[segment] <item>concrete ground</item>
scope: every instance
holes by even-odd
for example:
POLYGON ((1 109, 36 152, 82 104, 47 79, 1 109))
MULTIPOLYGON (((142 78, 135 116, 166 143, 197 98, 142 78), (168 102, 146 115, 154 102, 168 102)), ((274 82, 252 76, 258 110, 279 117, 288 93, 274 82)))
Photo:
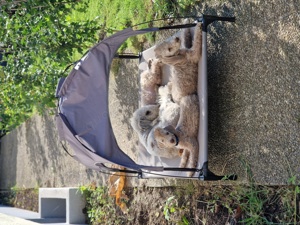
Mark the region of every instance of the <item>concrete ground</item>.
MULTIPOLYGON (((191 10, 191 14, 206 14, 236 16, 236 24, 218 22, 210 25, 208 37, 208 85, 209 119, 209 165, 211 170, 217 174, 238 174, 240 182, 246 182, 249 175, 246 171, 246 165, 250 165, 255 181, 261 184, 281 185, 288 183, 288 179, 299 174, 300 170, 300 34, 300 2, 296 0, 274 0, 270 1, 250 0, 237 1, 233 0, 212 0, 205 3, 200 3, 191 10)), ((13 186, 24 187, 51 187, 76 186, 94 181, 98 184, 105 184, 107 177, 84 167, 65 153, 58 140, 54 118, 53 114, 48 113, 42 116, 35 116, 3 138, 1 143, 0 162, 0 188, 5 189, 13 186)), ((129 120, 133 112, 138 106, 138 85, 137 62, 130 60, 124 60, 119 73, 111 78, 110 97, 110 109, 112 124, 118 143, 123 150, 136 160, 137 150, 137 137, 132 131, 129 120)), ((141 181, 132 178, 131 185, 179 185, 181 181, 172 179, 141 181)), ((199 185, 204 184, 198 180, 199 185)))
MULTIPOLYGON (((39 213, 34 212, 26 210, 16 208, 0 205, 0 225, 37 225, 41 224, 54 225, 67 225, 70 223, 66 223, 66 219, 64 218, 49 218, 45 219, 39 217, 39 213)), ((84 224, 72 224, 75 225, 86 225, 84 224)))
MULTIPOLYGON (((71 157, 65 153, 58 137, 56 127, 54 114, 49 112, 41 116, 37 115, 32 118, 10 133, 2 138, 1 142, 0 159, 0 189, 6 189, 14 186, 21 187, 69 187, 87 184, 93 181, 101 183, 106 183, 106 177, 102 174, 97 173, 80 164, 71 157)), ((71 154, 73 152, 69 149, 71 154)))
POLYGON ((234 14, 237 20, 234 25, 217 23, 211 27, 209 41, 208 78, 209 126, 209 157, 212 170, 218 173, 237 173, 242 180, 246 178, 245 167, 242 162, 244 161, 249 164, 255 181, 262 184, 286 184, 288 179, 300 172, 300 79, 300 1, 229 1, 212 3, 200 8, 203 12, 223 15, 234 14))

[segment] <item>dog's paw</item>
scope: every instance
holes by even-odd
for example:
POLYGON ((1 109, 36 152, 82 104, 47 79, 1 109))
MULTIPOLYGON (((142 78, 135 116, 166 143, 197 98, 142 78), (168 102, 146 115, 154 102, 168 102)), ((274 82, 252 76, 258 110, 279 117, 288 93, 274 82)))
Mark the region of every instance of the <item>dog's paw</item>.
POLYGON ((196 29, 200 31, 202 31, 202 23, 198 22, 196 26, 196 29))
POLYGON ((163 64, 161 59, 155 58, 156 59, 152 59, 152 67, 159 67, 163 65, 161 64, 163 64))

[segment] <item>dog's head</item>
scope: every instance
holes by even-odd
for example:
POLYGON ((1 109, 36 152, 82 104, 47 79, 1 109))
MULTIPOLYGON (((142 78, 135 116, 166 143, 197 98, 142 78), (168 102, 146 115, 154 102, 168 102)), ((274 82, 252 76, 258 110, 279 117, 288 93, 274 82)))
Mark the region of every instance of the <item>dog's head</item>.
POLYGON ((174 145, 171 145, 167 142, 162 142, 158 141, 155 136, 157 135, 157 129, 161 129, 164 130, 161 128, 159 128, 159 124, 152 128, 148 136, 146 141, 147 143, 147 151, 151 153, 150 154, 161 157, 168 158, 180 157, 182 154, 183 150, 174 145))
POLYGON ((178 136, 174 133, 171 132, 166 129, 158 127, 154 130, 154 138, 156 141, 159 148, 169 148, 177 146, 179 142, 178 136))
POLYGON ((147 105, 138 109, 133 113, 133 117, 131 119, 131 124, 134 130, 135 130, 142 133, 146 131, 151 129, 158 121, 159 109, 159 105, 147 105))
POLYGON ((174 56, 178 54, 181 46, 181 39, 178 37, 176 37, 171 40, 172 41, 167 41, 163 42, 155 47, 154 51, 155 53, 156 58, 162 58, 174 56))

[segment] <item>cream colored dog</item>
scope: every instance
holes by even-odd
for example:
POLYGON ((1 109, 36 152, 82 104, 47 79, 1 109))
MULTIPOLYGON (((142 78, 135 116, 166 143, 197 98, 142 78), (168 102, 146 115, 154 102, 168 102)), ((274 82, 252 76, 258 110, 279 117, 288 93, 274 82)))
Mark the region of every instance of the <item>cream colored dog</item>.
MULTIPOLYGON (((179 157, 181 155, 181 151, 178 147, 161 148, 158 146, 154 138, 154 133, 153 133, 156 128, 161 126, 161 122, 159 120, 159 105, 147 105, 138 109, 133 113, 133 117, 131 119, 131 124, 133 128, 137 133, 139 137, 141 143, 151 155, 162 157, 169 158, 179 157)), ((176 138, 170 141, 176 142, 176 138)))
MULTIPOLYGON (((197 164, 198 155, 199 153, 197 136, 198 132, 199 110, 198 104, 198 99, 196 95, 190 95, 182 98, 182 104, 185 104, 185 107, 189 109, 190 111, 189 117, 185 115, 183 118, 180 114, 180 121, 177 122, 181 124, 181 130, 179 131, 174 129, 175 126, 171 124, 168 126, 155 126, 153 133, 153 137, 160 148, 170 149, 175 147, 182 150, 182 155, 181 166, 189 168, 195 168, 197 164)), ((189 172, 188 175, 192 176, 194 172, 189 172)))
POLYGON ((166 85, 166 88, 160 87, 160 93, 161 95, 158 99, 158 88, 161 84, 162 77, 162 73, 161 69, 162 65, 161 61, 157 59, 148 59, 148 69, 142 73, 140 78, 141 90, 141 104, 142 106, 133 113, 133 117, 131 119, 131 124, 133 128, 137 133, 139 137, 140 142, 147 150, 151 155, 169 158, 180 157, 180 150, 174 147, 166 149, 160 149, 153 137, 153 132, 154 128, 165 124, 169 125, 169 121, 176 120, 176 123, 170 123, 175 126, 178 122, 180 110, 178 104, 169 104, 169 89, 166 85), (163 111, 159 104, 163 104, 164 108, 168 108, 169 110, 164 109, 163 111), (165 117, 161 117, 162 111, 164 112, 165 117))
MULTIPOLYGON (((172 69, 171 79, 170 80, 172 84, 172 97, 175 103, 180 104, 181 98, 188 95, 196 94, 197 90, 198 68, 198 63, 200 59, 202 50, 202 32, 201 23, 198 23, 195 28, 192 48, 190 49, 185 46, 181 49, 181 42, 186 44, 186 40, 182 41, 179 37, 175 37, 173 40, 164 42, 156 46, 154 50, 156 57, 161 60, 165 64, 170 65, 172 69)), ((190 29, 185 29, 182 33, 182 39, 188 39, 190 34, 191 34, 190 29)))

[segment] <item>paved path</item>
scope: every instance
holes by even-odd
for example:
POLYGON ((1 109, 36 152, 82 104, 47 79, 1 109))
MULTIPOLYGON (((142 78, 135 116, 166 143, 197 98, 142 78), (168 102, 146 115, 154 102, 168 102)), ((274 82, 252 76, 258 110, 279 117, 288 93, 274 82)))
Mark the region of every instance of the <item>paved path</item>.
MULTIPOLYGON (((209 164, 212 171, 218 174, 225 174, 236 173, 242 182, 247 180, 246 166, 242 163, 247 162, 252 170, 254 179, 260 184, 286 184, 288 179, 300 172, 300 74, 300 1, 284 0, 262 1, 256 0, 226 1, 212 0, 196 6, 193 10, 199 13, 226 15, 235 15, 237 19, 236 24, 228 24, 216 23, 210 26, 208 38, 208 76, 209 116, 209 164)), ((22 187, 49 186, 74 186, 94 181, 99 184, 106 183, 106 177, 84 167, 65 154, 58 141, 53 116, 48 114, 41 117, 36 116, 3 138, 0 156, 0 188, 9 188, 15 185, 22 187)), ((111 79, 110 100, 110 107, 112 123, 120 147, 127 153, 135 159, 137 138, 132 132, 129 121, 130 116, 137 107, 138 91, 137 66, 135 62, 125 60, 126 70, 123 65, 118 74, 111 79)), ((168 179, 158 181, 148 181, 147 185, 171 185, 168 179)), ((136 184, 142 183, 135 180, 136 184)))
POLYGON ((243 160, 250 164, 255 180, 263 184, 285 184, 289 178, 300 172, 300 65, 300 1, 238 1, 228 1, 228 4, 218 3, 202 7, 202 11, 209 13, 234 14, 237 20, 235 25, 229 24, 224 25, 216 24, 210 29, 209 46, 209 82, 208 92, 209 98, 209 134, 210 164, 215 172, 229 173, 234 172, 244 178, 246 177, 245 168, 241 162, 243 160))
MULTIPOLYGON (((0 205, 0 225, 37 225, 41 224, 54 225, 70 225, 67 223, 65 218, 50 218, 44 219, 39 217, 39 213, 26 210, 0 205)), ((86 225, 84 224, 72 224, 75 225, 86 225)))
POLYGON ((42 116, 35 116, 7 135, 2 139, 0 157, 0 188, 3 189, 15 186, 20 187, 52 187, 77 186, 87 184, 93 181, 103 183, 106 181, 105 176, 89 169, 80 164, 71 157, 65 153, 58 138, 56 128, 55 119, 52 114, 48 113, 42 116))

